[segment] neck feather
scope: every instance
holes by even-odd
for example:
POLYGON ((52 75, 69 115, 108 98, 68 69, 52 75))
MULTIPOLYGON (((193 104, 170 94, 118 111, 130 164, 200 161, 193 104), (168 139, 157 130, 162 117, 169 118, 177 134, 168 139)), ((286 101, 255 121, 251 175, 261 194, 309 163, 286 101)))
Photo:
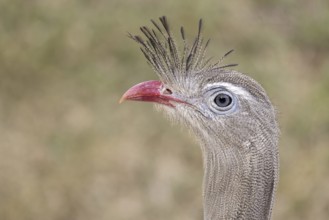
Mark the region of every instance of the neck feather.
POLYGON ((278 178, 278 163, 277 144, 268 142, 262 143, 248 141, 239 146, 218 146, 218 143, 208 143, 202 146, 204 165, 203 196, 204 198, 204 220, 230 219, 249 219, 262 220, 271 219, 271 214, 274 201, 274 196, 278 178))

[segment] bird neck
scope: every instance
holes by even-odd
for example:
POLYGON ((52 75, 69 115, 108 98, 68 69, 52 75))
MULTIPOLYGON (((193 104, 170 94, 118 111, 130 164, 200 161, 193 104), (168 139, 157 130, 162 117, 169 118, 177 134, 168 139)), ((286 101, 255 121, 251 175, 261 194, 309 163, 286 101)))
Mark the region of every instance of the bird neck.
POLYGON ((219 146, 211 143, 202 147, 203 152, 204 166, 203 194, 204 200, 204 220, 231 219, 251 219, 260 220, 271 219, 271 215, 274 199, 275 188, 277 184, 278 162, 277 147, 275 143, 266 143, 275 145, 264 148, 264 143, 253 143, 248 141, 239 146, 229 146, 222 144, 218 144, 224 146, 219 146), (256 146, 263 146, 262 149, 256 146))

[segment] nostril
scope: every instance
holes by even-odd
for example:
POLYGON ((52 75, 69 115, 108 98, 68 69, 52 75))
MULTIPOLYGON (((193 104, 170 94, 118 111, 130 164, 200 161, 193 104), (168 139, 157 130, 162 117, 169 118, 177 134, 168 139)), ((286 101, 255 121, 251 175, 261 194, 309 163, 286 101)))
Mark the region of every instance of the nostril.
POLYGON ((169 88, 165 88, 163 92, 163 94, 170 95, 172 94, 172 92, 169 88))

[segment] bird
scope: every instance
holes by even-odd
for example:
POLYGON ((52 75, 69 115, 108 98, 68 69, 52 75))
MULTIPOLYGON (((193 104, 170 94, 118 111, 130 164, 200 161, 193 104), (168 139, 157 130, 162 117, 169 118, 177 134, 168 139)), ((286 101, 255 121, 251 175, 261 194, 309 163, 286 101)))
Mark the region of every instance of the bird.
POLYGON ((200 146, 202 154, 204 175, 203 180, 203 220, 236 219, 267 220, 272 218, 272 214, 279 177, 279 156, 278 145, 280 133, 277 118, 276 110, 262 86, 251 77, 234 70, 235 64, 222 65, 223 60, 234 50, 225 53, 216 63, 206 56, 210 40, 205 40, 203 36, 203 19, 199 20, 196 36, 191 42, 186 38, 184 26, 180 28, 180 44, 176 39, 166 16, 161 16, 158 21, 151 19, 151 26, 140 26, 141 35, 135 35, 128 33, 129 37, 139 44, 141 51, 159 79, 143 82, 133 86, 125 92, 119 102, 128 101, 138 101, 151 102, 171 120, 186 127, 195 137, 200 146))

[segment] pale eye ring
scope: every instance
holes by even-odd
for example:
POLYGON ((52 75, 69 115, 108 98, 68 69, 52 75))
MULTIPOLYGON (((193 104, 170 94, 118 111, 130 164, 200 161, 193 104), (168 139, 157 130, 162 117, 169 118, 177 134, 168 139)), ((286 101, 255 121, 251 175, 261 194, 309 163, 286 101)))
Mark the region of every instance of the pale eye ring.
POLYGON ((210 97, 208 100, 208 104, 211 110, 217 113, 222 114, 226 114, 236 110, 235 109, 237 101, 235 96, 230 92, 226 90, 219 90, 221 91, 214 92, 210 97))

